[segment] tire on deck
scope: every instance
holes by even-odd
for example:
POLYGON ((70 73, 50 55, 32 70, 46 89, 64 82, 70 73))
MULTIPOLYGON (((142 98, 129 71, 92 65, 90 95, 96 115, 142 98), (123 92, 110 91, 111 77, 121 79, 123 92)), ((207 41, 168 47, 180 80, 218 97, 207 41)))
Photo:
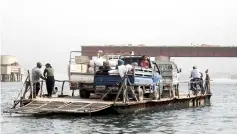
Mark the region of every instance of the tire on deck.
POLYGON ((135 86, 134 88, 136 96, 136 97, 138 100, 139 101, 143 101, 144 95, 144 93, 141 87, 139 86, 135 86))
POLYGON ((103 100, 110 101, 114 100, 116 98, 116 94, 107 94, 103 99, 103 100))
POLYGON ((153 100, 158 100, 159 98, 159 94, 157 90, 156 90, 152 93, 150 93, 149 97, 153 100))
POLYGON ((85 90, 79 90, 80 97, 83 98, 88 99, 90 96, 90 92, 85 90))

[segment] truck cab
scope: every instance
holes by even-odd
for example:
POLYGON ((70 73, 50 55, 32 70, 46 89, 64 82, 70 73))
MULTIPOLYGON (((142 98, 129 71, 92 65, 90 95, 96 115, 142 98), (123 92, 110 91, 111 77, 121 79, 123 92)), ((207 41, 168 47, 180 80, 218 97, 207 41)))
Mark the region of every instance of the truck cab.
POLYGON ((177 90, 179 87, 179 76, 181 72, 181 69, 179 69, 174 61, 167 60, 167 61, 158 60, 157 62, 156 60, 156 65, 157 63, 159 70, 160 68, 160 73, 163 79, 163 90, 164 92, 170 90, 177 90))

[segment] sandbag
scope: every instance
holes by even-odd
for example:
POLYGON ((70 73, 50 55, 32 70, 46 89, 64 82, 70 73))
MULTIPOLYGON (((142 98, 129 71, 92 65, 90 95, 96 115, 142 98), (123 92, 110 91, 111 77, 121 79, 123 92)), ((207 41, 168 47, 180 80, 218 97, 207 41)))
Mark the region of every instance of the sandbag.
POLYGON ((132 66, 128 64, 128 65, 125 66, 125 65, 118 66, 118 69, 120 77, 122 77, 126 74, 124 73, 128 73, 127 72, 132 70, 132 66))
POLYGON ((88 65, 84 64, 71 64, 70 67, 70 72, 83 73, 87 73, 88 67, 88 65))
POLYGON ((94 60, 90 60, 89 62, 89 66, 92 67, 94 67, 94 60))
POLYGON ((105 59, 99 58, 101 59, 95 59, 94 62, 96 65, 97 66, 103 66, 103 62, 107 60, 105 59))
POLYGON ((87 73, 88 67, 88 65, 82 64, 81 67, 81 73, 87 73))
POLYGON ((75 63, 78 64, 84 64, 89 63, 90 60, 88 56, 75 56, 75 63))
POLYGON ((70 72, 81 72, 81 64, 71 64, 70 67, 70 72))
POLYGON ((109 66, 109 61, 104 61, 103 64, 103 66, 109 66))
POLYGON ((88 72, 90 73, 94 73, 94 68, 93 67, 89 67, 88 72))
POLYGON ((108 71, 109 75, 118 75, 119 74, 119 70, 117 68, 116 70, 112 70, 108 71))
POLYGON ((96 59, 90 60, 90 64, 89 62, 90 66, 90 67, 94 67, 94 65, 99 66, 103 66, 103 62, 107 60, 105 59, 100 58, 96 59))
POLYGON ((109 66, 112 67, 116 67, 118 63, 118 59, 112 59, 110 60, 109 61, 109 66))

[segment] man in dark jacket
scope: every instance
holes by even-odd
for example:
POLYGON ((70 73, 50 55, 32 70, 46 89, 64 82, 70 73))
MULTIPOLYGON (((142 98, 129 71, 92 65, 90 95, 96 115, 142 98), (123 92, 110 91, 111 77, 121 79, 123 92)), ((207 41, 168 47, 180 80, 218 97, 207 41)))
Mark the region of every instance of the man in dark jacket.
POLYGON ((46 67, 43 74, 44 76, 45 78, 46 76, 46 86, 48 94, 48 97, 52 97, 52 93, 54 89, 55 80, 54 77, 54 70, 50 64, 48 63, 45 65, 46 67))
POLYGON ((205 87, 206 93, 208 93, 209 95, 210 91, 210 78, 208 69, 207 68, 205 72, 206 74, 205 83, 205 87))

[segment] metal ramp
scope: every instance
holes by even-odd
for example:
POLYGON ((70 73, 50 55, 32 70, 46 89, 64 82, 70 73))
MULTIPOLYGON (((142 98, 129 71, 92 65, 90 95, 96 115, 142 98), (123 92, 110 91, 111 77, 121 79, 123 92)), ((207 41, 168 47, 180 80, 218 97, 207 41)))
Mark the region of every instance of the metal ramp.
POLYGON ((39 101, 35 100, 26 105, 25 106, 10 110, 9 113, 28 114, 38 114, 57 113, 91 113, 100 111, 107 108, 111 106, 111 104, 100 103, 94 102, 71 102, 53 101, 39 101))

